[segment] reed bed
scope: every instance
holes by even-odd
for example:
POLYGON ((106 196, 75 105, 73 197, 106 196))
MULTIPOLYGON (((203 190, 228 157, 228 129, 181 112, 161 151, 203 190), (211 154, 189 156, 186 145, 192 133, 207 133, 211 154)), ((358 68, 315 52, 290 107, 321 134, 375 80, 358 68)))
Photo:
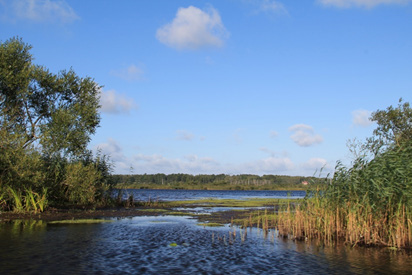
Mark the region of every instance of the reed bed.
POLYGON ((384 212, 377 212, 369 205, 365 205, 358 203, 349 203, 344 207, 338 207, 332 208, 326 200, 317 198, 315 199, 310 199, 303 204, 297 206, 295 210, 287 209, 278 213, 275 226, 280 236, 301 240, 316 239, 322 240, 326 243, 330 243, 338 241, 343 241, 354 246, 359 245, 376 245, 400 248, 410 248, 412 243, 412 214, 409 207, 401 204, 394 213, 390 207, 384 212))
POLYGON ((391 148, 369 160, 363 157, 357 159, 351 168, 347 168, 338 163, 333 179, 325 180, 325 188, 310 191, 305 199, 296 204, 289 203, 276 211, 272 221, 266 211, 261 217, 259 213, 247 220, 249 226, 255 225, 264 229, 272 228, 277 229, 279 236, 300 240, 316 239, 329 243, 342 241, 353 246, 359 245, 372 246, 385 246, 397 248, 412 248, 412 149, 411 142, 391 148))

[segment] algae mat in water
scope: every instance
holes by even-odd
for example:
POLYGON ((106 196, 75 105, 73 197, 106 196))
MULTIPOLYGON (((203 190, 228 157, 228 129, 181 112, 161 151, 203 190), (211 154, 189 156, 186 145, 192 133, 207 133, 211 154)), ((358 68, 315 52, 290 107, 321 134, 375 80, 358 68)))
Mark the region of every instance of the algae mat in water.
POLYGON ((53 221, 47 223, 49 224, 89 224, 104 223, 113 222, 113 220, 97 219, 79 219, 75 220, 67 220, 53 221))

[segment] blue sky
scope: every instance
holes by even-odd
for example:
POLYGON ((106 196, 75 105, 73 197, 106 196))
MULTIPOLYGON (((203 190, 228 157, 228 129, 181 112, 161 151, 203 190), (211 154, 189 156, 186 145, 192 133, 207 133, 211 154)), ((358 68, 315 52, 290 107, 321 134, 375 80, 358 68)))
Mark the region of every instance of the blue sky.
POLYGON ((375 125, 367 120, 371 112, 397 104, 399 97, 410 102, 412 97, 412 0, 316 0, 294 1, 253 0, 141 1, 0 0, 0 38, 2 42, 17 35, 32 46, 36 64, 44 65, 54 72, 71 68, 81 76, 90 76, 103 87, 101 93, 101 126, 91 140, 90 148, 110 154, 115 166, 115 173, 266 174, 293 175, 312 175, 323 166, 325 172, 332 172, 338 159, 348 164, 351 158, 346 142, 355 138, 362 140, 371 135, 375 125))

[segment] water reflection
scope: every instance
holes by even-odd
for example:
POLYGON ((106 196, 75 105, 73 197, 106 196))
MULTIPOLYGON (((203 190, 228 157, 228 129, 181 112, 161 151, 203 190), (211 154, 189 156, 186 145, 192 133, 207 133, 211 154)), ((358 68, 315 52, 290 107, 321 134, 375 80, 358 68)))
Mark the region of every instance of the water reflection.
POLYGON ((407 274, 412 269, 411 256, 405 253, 398 253, 383 249, 349 248, 345 246, 330 247, 314 242, 296 242, 286 239, 278 238, 275 231, 265 232, 261 229, 245 230, 227 227, 213 228, 198 226, 196 220, 185 217, 141 217, 118 219, 112 223, 97 224, 51 225, 41 222, 23 222, 0 224, 0 274, 7 274, 128 274, 231 274, 389 274, 407 274))

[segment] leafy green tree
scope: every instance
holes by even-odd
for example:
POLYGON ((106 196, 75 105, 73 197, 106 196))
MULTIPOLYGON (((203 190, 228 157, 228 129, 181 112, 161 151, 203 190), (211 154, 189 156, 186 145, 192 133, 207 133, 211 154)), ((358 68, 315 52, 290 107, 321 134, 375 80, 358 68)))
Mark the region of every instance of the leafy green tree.
POLYGON ((7 139, 14 144, 25 148, 33 144, 40 145, 43 153, 47 155, 60 154, 64 156, 78 156, 84 152, 91 136, 95 131, 100 122, 99 107, 99 92, 101 87, 92 79, 88 77, 84 78, 77 76, 73 70, 64 71, 54 74, 42 66, 33 64, 33 58, 30 52, 32 47, 18 38, 13 38, 0 45, 0 121, 2 136, 8 134, 15 135, 14 139, 7 139), (10 140, 19 140, 16 143, 10 140))
MULTIPOLYGON (((100 86, 92 79, 88 77, 83 78, 76 75, 72 69, 56 73, 52 73, 44 67, 33 63, 33 57, 29 51, 33 48, 18 38, 12 38, 0 44, 0 187, 1 207, 10 209, 17 208, 18 201, 24 202, 28 205, 28 200, 37 197, 43 201, 48 200, 53 204, 63 204, 67 202, 73 204, 91 204, 96 203, 104 196, 111 170, 111 165, 106 157, 99 154, 95 159, 87 148, 91 135, 95 133, 100 121, 99 104, 100 86)), ((36 210, 37 204, 33 204, 36 210)))
POLYGON ((374 131, 374 135, 376 136, 375 143, 379 146, 386 146, 392 144, 399 145, 403 142, 410 140, 412 140, 412 109, 409 102, 403 102, 402 97, 399 102, 397 107, 390 106, 385 110, 378 110, 372 113, 371 120, 377 122, 377 127, 374 131))

